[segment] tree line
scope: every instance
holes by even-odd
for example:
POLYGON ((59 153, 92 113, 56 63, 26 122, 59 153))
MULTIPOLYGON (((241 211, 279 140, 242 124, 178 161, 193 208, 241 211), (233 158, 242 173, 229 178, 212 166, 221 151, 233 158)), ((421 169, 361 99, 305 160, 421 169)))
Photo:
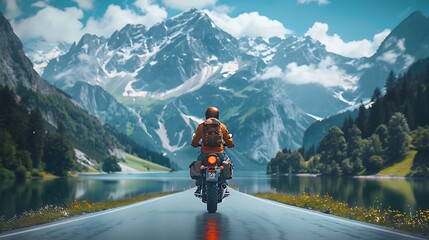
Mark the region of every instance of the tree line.
POLYGON ((417 151, 412 164, 413 176, 429 176, 429 66, 429 58, 415 63, 405 74, 398 76, 391 71, 386 81, 385 94, 378 88, 374 92, 370 103, 365 106, 362 102, 356 118, 349 116, 345 119, 342 127, 331 127, 326 135, 322 139, 317 147, 313 146, 308 149, 301 148, 295 151, 284 149, 271 159, 267 166, 267 173, 289 173, 310 172, 331 175, 350 175, 371 174, 379 172, 383 168, 390 166, 405 159, 410 150, 417 151))
POLYGON ((59 176, 65 176, 70 171, 79 171, 84 170, 82 165, 78 164, 74 149, 78 148, 90 153, 93 158, 98 161, 103 171, 116 171, 120 170, 117 159, 107 154, 108 150, 114 146, 123 148, 138 156, 168 167, 174 167, 168 158, 157 153, 146 149, 126 136, 115 131, 110 127, 100 125, 79 110, 69 104, 61 105, 60 97, 52 96, 43 96, 21 88, 19 96, 11 89, 5 87, 0 89, 0 179, 15 178, 20 179, 31 176, 40 177, 42 172, 46 171, 59 176), (55 123, 51 114, 62 121, 55 123))
POLYGON ((76 159, 73 145, 68 137, 65 133, 64 126, 60 123, 55 131, 48 131, 40 109, 36 108, 31 110, 26 109, 17 103, 17 97, 11 89, 3 88, 0 91, 0 179, 11 178, 26 178, 28 171, 37 176, 43 169, 56 175, 63 176, 70 170, 76 168, 76 159))

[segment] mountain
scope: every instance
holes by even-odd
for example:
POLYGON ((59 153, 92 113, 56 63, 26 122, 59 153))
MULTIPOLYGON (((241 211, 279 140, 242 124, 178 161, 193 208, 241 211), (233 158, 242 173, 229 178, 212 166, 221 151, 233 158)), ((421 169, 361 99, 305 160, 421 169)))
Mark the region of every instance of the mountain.
POLYGON ((9 22, 0 14, 0 50, 1 54, 0 63, 0 86, 12 89, 18 95, 20 104, 28 109, 40 109, 45 120, 48 124, 56 128, 60 124, 66 125, 66 132, 70 135, 75 146, 90 156, 96 159, 100 159, 109 155, 109 151, 114 151, 117 149, 123 148, 117 140, 107 132, 96 118, 92 117, 74 103, 68 95, 52 86, 38 75, 35 71, 31 62, 25 55, 21 41, 14 33, 9 22))
MULTIPOLYGON (((21 41, 14 33, 10 24, 1 14, 0 17, 0 87, 8 87, 4 92, 12 92, 19 108, 24 109, 24 113, 28 114, 35 110, 39 111, 48 131, 54 131, 64 125, 63 131, 71 140, 75 149, 92 159, 100 161, 111 155, 122 155, 126 148, 131 151, 138 152, 140 157, 148 157, 153 160, 158 160, 170 164, 169 159, 145 148, 117 133, 98 119, 92 116, 65 92, 53 86, 38 75, 29 59, 25 55, 21 41)), ((96 107, 95 111, 100 117, 108 121, 111 113, 105 114, 106 108, 113 109, 119 117, 126 116, 128 110, 116 101, 107 95, 99 94, 95 86, 86 87, 83 82, 72 87, 69 92, 79 91, 81 98, 88 108, 92 105, 88 102, 92 101, 96 107)), ((124 118, 124 121, 135 122, 139 119, 124 118)), ((21 127, 27 123, 13 123, 21 127)), ((2 108, 7 110, 9 106, 3 104, 2 108)), ((22 132, 28 129, 17 129, 22 132)))
POLYGON ((265 63, 269 63, 272 59, 282 41, 282 39, 275 37, 271 38, 267 41, 261 37, 257 37, 253 38, 249 37, 246 36, 239 39, 239 42, 240 50, 245 53, 249 55, 258 57, 262 59, 265 63))
MULTIPOLYGON (((296 148, 301 145, 305 129, 317 119, 328 117, 346 109, 352 109, 373 92, 375 86, 366 79, 373 79, 371 72, 388 72, 391 65, 386 65, 393 53, 398 53, 398 67, 417 58, 412 46, 425 46, 420 36, 414 36, 415 31, 405 31, 410 24, 424 27, 427 18, 418 13, 413 14, 391 32, 375 55, 370 58, 350 59, 327 51, 324 45, 308 37, 291 36, 283 39, 242 38, 238 40, 222 30, 201 10, 191 9, 148 29, 141 25, 128 25, 105 38, 87 34, 77 43, 73 44, 67 53, 50 61, 43 73, 44 78, 66 91, 79 82, 100 86, 128 108, 140 121, 132 127, 120 130, 135 139, 152 145, 152 149, 162 149, 168 156, 174 157, 183 168, 199 152, 189 147, 190 138, 198 123, 202 122, 203 114, 208 106, 215 105, 221 109, 221 120, 229 126, 232 133, 236 133, 237 148, 231 152, 242 166, 255 164, 261 166, 282 148, 296 148)), ((81 89, 71 94, 79 99, 81 89)), ((97 94, 107 95, 98 89, 97 94)), ((82 106, 91 106, 81 101, 82 106)))
POLYGON ((22 44, 18 37, 14 33, 9 23, 5 17, 0 14, 0 50, 2 56, 0 59, 0 87, 5 87, 6 86, 10 88, 15 89, 22 86, 22 87, 47 94, 55 91, 44 81, 40 77, 33 69, 33 66, 31 62, 25 55, 22 44))
MULTIPOLYGON (((127 132, 121 131, 133 137, 137 141, 152 142, 154 150, 160 148, 169 156, 176 159, 181 167, 187 167, 189 161, 198 155, 198 150, 190 147, 191 135, 202 120, 207 106, 215 105, 221 110, 221 120, 229 126, 229 130, 234 134, 237 148, 228 152, 234 155, 238 166, 245 168, 262 168, 267 160, 285 145, 294 148, 299 147, 305 128, 314 120, 297 107, 281 89, 285 88, 283 83, 271 80, 267 81, 260 81, 253 79, 266 67, 266 63, 257 56, 240 51, 240 42, 227 33, 218 28, 202 10, 192 9, 147 29, 141 25, 127 25, 122 29, 113 33, 108 39, 87 34, 64 55, 52 60, 44 70, 43 77, 72 95, 95 115, 80 93, 84 89, 68 92, 80 81, 101 87, 137 114, 142 123, 127 132)), ((279 40, 273 39, 273 45, 280 44, 279 40)))
POLYGON ((139 139, 139 144, 147 146, 150 149, 156 151, 160 151, 160 149, 154 148, 151 144, 147 131, 138 114, 137 114, 131 109, 118 102, 112 95, 99 86, 95 86, 84 82, 76 82, 73 86, 63 90, 67 93, 83 108, 87 110, 90 114, 96 117, 104 123, 106 123, 118 131, 126 134, 133 138, 139 139))
MULTIPOLYGON (((358 81, 356 91, 352 92, 346 93, 350 98, 361 99, 370 99, 376 87, 383 90, 390 70, 397 74, 404 74, 411 64, 418 60, 429 56, 429 17, 425 16, 419 11, 413 13, 404 20, 388 35, 374 55, 369 58, 364 58, 359 60, 361 66, 366 66, 364 72, 358 81)), ((338 116, 333 116, 324 120, 320 123, 315 123, 306 130, 303 145, 307 147, 320 141, 322 137, 326 135, 329 126, 342 126, 345 115, 339 112, 338 116)), ((355 104, 356 109, 360 104, 355 104)))
POLYGON ((344 93, 349 92, 354 90, 357 79, 362 73, 356 69, 360 63, 359 61, 328 52, 323 44, 308 37, 304 37, 290 36, 281 42, 269 65, 271 68, 275 66, 283 70, 283 73, 289 73, 298 75, 309 74, 310 79, 291 79, 286 80, 287 85, 286 92, 294 102, 297 105, 309 114, 323 118, 331 115, 353 104, 354 99, 345 99, 344 93), (324 79, 320 74, 329 75, 327 77, 335 80, 324 79), (328 80, 334 83, 327 83, 328 80), (317 78, 323 79, 319 81, 317 78))
POLYGON ((373 92, 376 87, 383 89, 385 85, 385 81, 390 71, 392 71, 396 74, 401 74, 405 72, 411 64, 417 60, 429 56, 429 17, 423 15, 419 10, 411 14, 396 27, 386 38, 382 43, 377 52, 364 63, 368 68, 359 80, 358 84, 359 88, 357 92, 361 98, 370 98, 373 92))
POLYGON ((39 75, 42 75, 44 68, 48 65, 49 61, 60 56, 65 54, 69 50, 71 45, 67 43, 60 43, 58 44, 48 43, 41 40, 31 40, 33 41, 23 42, 25 54, 32 62, 34 68, 39 75))

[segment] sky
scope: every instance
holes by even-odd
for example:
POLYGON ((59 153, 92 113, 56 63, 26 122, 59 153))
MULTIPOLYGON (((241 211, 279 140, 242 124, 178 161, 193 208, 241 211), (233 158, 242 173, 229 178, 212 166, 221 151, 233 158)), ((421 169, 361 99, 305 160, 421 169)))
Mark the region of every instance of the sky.
POLYGON ((421 11, 424 15, 429 16, 429 0, 110 0, 1 0, 0 10, 12 24, 15 32, 25 44, 32 41, 41 41, 54 45, 62 43, 71 43, 80 39, 83 34, 88 33, 108 37, 116 30, 120 29, 129 23, 134 24, 142 24, 149 28, 155 24, 190 8, 204 9, 217 25, 224 30, 237 38, 244 36, 269 38, 275 36, 283 38, 291 35, 308 36, 326 45, 327 50, 344 56, 356 58, 371 56, 391 30, 415 10, 421 11))

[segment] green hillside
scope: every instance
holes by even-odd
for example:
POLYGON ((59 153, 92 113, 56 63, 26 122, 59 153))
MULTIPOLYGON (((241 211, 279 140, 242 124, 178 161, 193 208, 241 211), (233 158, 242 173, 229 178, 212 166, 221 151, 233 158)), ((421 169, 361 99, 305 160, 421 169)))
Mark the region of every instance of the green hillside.
POLYGON ((152 162, 143 159, 133 155, 126 153, 126 158, 124 162, 120 162, 123 164, 136 170, 143 172, 147 172, 166 171, 171 171, 171 169, 152 162))
POLYGON ((413 164, 413 160, 417 152, 413 150, 408 152, 406 158, 402 161, 384 169, 380 171, 377 175, 388 176, 397 176, 402 177, 409 176, 412 172, 411 168, 413 164))

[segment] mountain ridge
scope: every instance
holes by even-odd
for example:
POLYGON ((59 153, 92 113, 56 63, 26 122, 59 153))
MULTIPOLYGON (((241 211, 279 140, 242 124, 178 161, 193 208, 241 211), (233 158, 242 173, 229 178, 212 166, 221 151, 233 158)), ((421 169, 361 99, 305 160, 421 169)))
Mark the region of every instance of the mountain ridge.
POLYGON ((346 108, 351 108, 372 93, 372 87, 385 81, 380 76, 387 74, 386 69, 393 65, 388 62, 389 51, 401 50, 399 59, 403 62, 415 58, 408 52, 402 51, 404 40, 387 37, 383 46, 387 46, 388 40, 393 42, 389 45, 395 49, 381 47, 372 58, 351 59, 327 52, 325 46, 309 38, 292 36, 283 40, 273 39, 271 43, 259 38, 252 42, 248 39, 237 40, 217 27, 203 11, 193 9, 166 20, 147 29, 141 25, 128 25, 112 34, 110 38, 98 42, 92 46, 95 54, 83 51, 83 47, 71 49, 67 54, 73 62, 69 64, 68 59, 59 57, 49 63, 50 70, 46 69, 43 76, 56 85, 79 80, 102 87, 128 107, 141 119, 147 134, 144 141, 151 142, 170 156, 191 157, 189 141, 191 135, 207 106, 216 105, 223 111, 224 121, 229 123, 236 133, 246 132, 238 140, 242 141, 244 147, 237 146, 237 155, 251 155, 254 162, 263 162, 268 160, 283 147, 296 148, 301 145, 305 130, 315 119, 308 116, 325 117, 330 116, 346 108), (313 74, 306 84, 291 81, 290 73, 297 74, 304 69, 313 74), (315 78, 327 73, 334 73, 338 79, 333 83, 317 82, 315 78), (248 126, 255 126, 257 134, 246 133, 248 126), (273 138, 260 128, 264 128, 276 133, 273 138), (259 143, 257 139, 258 135, 262 139, 276 144, 259 143), (281 72, 273 77, 264 77, 271 74, 275 70, 281 72), (375 84, 371 81, 376 77, 382 81, 375 84), (256 125, 256 121, 263 117, 268 118, 256 125), (75 70, 84 68, 85 75, 75 70), (281 96, 275 101, 271 100, 276 96, 281 96), (280 88, 284 93, 279 94, 280 88))

